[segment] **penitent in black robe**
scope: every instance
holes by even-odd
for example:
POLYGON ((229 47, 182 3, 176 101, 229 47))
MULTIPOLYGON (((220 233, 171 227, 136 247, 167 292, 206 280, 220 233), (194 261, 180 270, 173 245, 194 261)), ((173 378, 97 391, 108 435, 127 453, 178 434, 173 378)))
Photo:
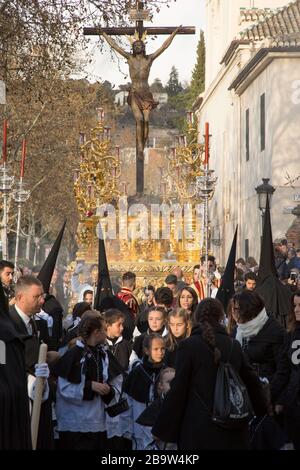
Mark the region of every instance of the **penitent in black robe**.
POLYGON ((27 378, 24 355, 24 344, 19 338, 9 317, 4 313, 0 311, 0 347, 2 352, 5 348, 5 363, 0 363, 0 450, 31 450, 30 422, 27 386, 27 378))

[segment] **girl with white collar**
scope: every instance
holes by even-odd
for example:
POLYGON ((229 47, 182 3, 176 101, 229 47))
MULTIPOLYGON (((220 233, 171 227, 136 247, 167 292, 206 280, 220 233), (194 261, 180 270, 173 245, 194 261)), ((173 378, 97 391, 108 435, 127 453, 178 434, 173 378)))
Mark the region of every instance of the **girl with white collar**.
POLYGON ((76 345, 64 354, 54 368, 54 372, 58 377, 56 407, 57 422, 60 440, 60 448, 64 449, 93 450, 101 450, 105 448, 106 442, 106 427, 105 404, 108 405, 114 396, 114 389, 108 384, 108 380, 119 374, 120 371, 109 371, 110 354, 104 345, 105 341, 105 322, 98 312, 88 311, 83 315, 79 329, 80 340, 77 340, 76 345))

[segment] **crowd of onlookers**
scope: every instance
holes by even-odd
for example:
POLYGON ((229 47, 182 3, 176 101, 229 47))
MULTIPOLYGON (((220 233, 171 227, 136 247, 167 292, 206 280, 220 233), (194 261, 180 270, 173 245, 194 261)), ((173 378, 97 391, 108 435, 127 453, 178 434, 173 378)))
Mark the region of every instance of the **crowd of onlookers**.
POLYGON ((97 265, 78 264, 75 270, 54 269, 49 292, 44 293, 43 283, 38 279, 39 267, 15 271, 13 263, 0 260, 0 275, 4 292, 9 302, 9 315, 19 333, 25 335, 25 362, 31 388, 36 377, 43 377, 49 385, 44 392, 38 448, 80 449, 175 449, 194 450, 219 448, 230 449, 278 449, 291 442, 296 450, 300 448, 300 365, 293 360, 294 345, 300 338, 300 252, 282 240, 274 245, 277 271, 281 282, 290 286, 293 295, 287 330, 266 310, 264 301, 256 291, 258 268, 255 258, 237 259, 235 267, 235 293, 226 307, 216 298, 224 270, 217 266, 215 258, 210 256, 194 266, 190 278, 186 279, 185 273, 176 265, 159 286, 150 284, 137 287, 136 275, 131 272, 123 273, 121 280, 112 282, 114 293, 125 308, 107 308, 99 312, 93 308, 99 282, 97 265), (214 386, 221 361, 231 361, 246 387, 254 407, 252 419, 237 430, 220 428, 211 421, 210 412, 213 406, 214 386), (47 363, 36 367, 40 341, 47 343, 49 350, 47 363), (135 329, 128 330, 125 322, 129 315, 135 329))
MULTIPOLYGON (((86 301, 92 306, 97 287, 98 268, 96 264, 89 265, 83 262, 79 262, 74 269, 63 267, 56 268, 53 273, 50 291, 62 305, 65 315, 72 309, 76 302, 86 301)), ((152 297, 156 287, 167 286, 175 293, 181 290, 183 286, 191 285, 197 293, 199 300, 207 296, 206 285, 207 285, 205 260, 203 256, 200 263, 194 267, 192 272, 184 272, 180 266, 174 266, 170 274, 160 280, 156 279, 155 287, 143 278, 143 286, 139 280, 135 284, 134 295, 143 309, 148 296, 152 297), (149 289, 153 294, 148 294, 149 289)), ((295 249, 293 244, 285 239, 274 241, 275 263, 279 278, 283 284, 289 285, 292 291, 298 290, 300 286, 300 249, 295 249)), ((247 259, 240 258, 236 260, 235 281, 235 289, 255 287, 259 268, 257 261, 250 255, 247 259)), ((35 266, 31 269, 27 267, 20 267, 12 279, 11 273, 14 269, 14 264, 2 261, 8 263, 5 269, 0 268, 2 282, 9 295, 13 294, 14 279, 23 274, 31 274, 36 277, 41 267, 35 266)), ((208 257, 209 286, 209 295, 214 298, 220 284, 220 279, 224 272, 224 267, 217 265, 214 255, 208 257)), ((122 290, 122 277, 113 277, 112 282, 113 289, 116 294, 122 290)))

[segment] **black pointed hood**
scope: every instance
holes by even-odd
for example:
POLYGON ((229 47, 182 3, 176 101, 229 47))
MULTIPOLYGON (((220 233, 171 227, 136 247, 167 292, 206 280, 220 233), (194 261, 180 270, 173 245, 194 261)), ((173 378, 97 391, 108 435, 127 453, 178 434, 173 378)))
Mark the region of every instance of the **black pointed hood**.
POLYGON ((277 278, 278 277, 275 262, 273 243, 272 234, 271 222, 270 213, 269 200, 267 197, 267 201, 264 220, 263 235, 262 239, 260 260, 259 267, 258 284, 261 284, 264 280, 267 277, 271 274, 277 278))
POLYGON ((65 220, 55 242, 54 243, 48 256, 37 277, 43 284, 44 292, 49 294, 49 290, 53 274, 57 260, 65 228, 66 224, 66 220, 65 220))
POLYGON ((107 260, 105 246, 103 238, 102 229, 99 223, 99 228, 100 232, 98 248, 98 279, 97 290, 94 302, 94 308, 98 310, 104 310, 103 306, 109 302, 105 299, 111 299, 113 296, 112 287, 109 273, 107 260))
POLYGON ((125 319, 123 337, 128 340, 131 340, 134 329, 134 323, 130 311, 127 306, 123 301, 113 294, 113 292, 109 272, 104 241, 101 227, 99 223, 100 236, 99 239, 98 268, 98 281, 97 290, 94 302, 94 309, 102 312, 111 308, 116 308, 125 314, 125 319))
POLYGON ((134 323, 131 316, 130 311, 125 303, 115 295, 114 295, 109 274, 107 259, 101 226, 99 225, 100 234, 99 241, 98 268, 99 269, 97 290, 94 302, 94 309, 98 310, 102 312, 111 308, 116 308, 125 314, 125 319, 123 335, 125 339, 131 340, 134 328, 134 323))
POLYGON ((228 303, 230 299, 231 299, 235 292, 234 285, 235 264, 236 258, 237 235, 238 229, 237 225, 236 229, 231 248, 229 255, 224 273, 222 277, 220 289, 219 287, 216 297, 219 301, 221 301, 224 307, 225 311, 227 310, 228 303))
POLYGON ((281 283, 278 277, 275 262, 272 234, 269 201, 267 197, 262 243, 261 246, 261 252, 257 285, 257 291, 262 297, 265 303, 267 312, 271 312, 275 317, 279 321, 286 327, 286 317, 289 315, 291 306, 291 298, 292 294, 289 288, 281 283))

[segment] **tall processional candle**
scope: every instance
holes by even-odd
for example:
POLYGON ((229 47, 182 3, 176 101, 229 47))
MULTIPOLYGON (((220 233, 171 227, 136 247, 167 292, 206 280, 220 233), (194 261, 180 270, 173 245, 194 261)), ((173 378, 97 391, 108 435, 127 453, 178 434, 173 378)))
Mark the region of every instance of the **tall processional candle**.
POLYGON ((85 142, 85 133, 81 132, 79 132, 79 145, 83 145, 85 142))
POLYGON ((210 137, 209 132, 209 123, 205 123, 205 157, 204 164, 207 165, 209 164, 209 141, 210 137))
POLYGON ((117 159, 118 164, 120 161, 120 147, 121 146, 117 145, 115 147, 117 159))
POLYGON ((190 126, 193 125, 193 113, 192 111, 188 111, 187 114, 187 121, 190 126))
POLYGON ((172 155, 173 158, 176 158, 176 147, 171 147, 172 155))
POLYGON ((3 125, 3 146, 2 150, 3 158, 3 163, 5 164, 7 160, 7 120, 4 120, 3 125))
POLYGON ((23 178, 24 176, 25 167, 26 151, 26 142, 25 138, 22 142, 22 151, 21 168, 20 177, 23 178))
POLYGON ((106 140, 110 140, 110 130, 111 128, 106 126, 105 128, 104 126, 104 137, 106 140))
POLYGON ((101 124, 102 123, 104 119, 104 109, 101 107, 99 107, 97 108, 98 120, 101 124))
POLYGON ((77 182, 79 178, 80 172, 79 170, 75 170, 74 175, 74 183, 78 183, 77 182))

